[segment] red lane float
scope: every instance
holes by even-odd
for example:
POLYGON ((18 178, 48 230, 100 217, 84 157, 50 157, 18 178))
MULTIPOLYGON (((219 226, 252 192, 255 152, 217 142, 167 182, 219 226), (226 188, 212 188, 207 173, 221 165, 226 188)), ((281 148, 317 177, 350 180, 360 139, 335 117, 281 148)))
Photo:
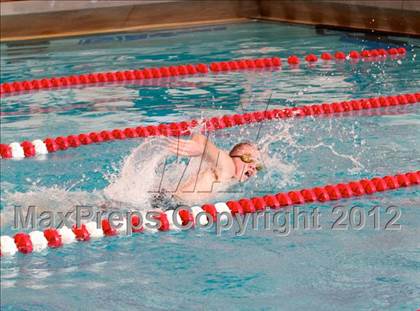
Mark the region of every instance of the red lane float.
MULTIPOLYGON (((148 79, 157 79, 167 77, 201 74, 205 74, 209 72, 219 72, 239 70, 269 68, 281 66, 282 60, 278 57, 273 57, 269 58, 249 59, 243 59, 228 61, 214 62, 209 65, 205 64, 192 64, 163 67, 138 69, 112 72, 103 72, 57 77, 20 81, 5 82, 0 84, 0 97, 7 94, 12 94, 27 91, 34 91, 46 89, 101 83, 130 81, 148 79)), ((336 60, 353 59, 363 58, 367 60, 373 57, 378 58, 383 58, 389 55, 393 57, 406 54, 406 49, 402 47, 395 48, 375 50, 352 51, 346 55, 343 51, 338 51, 334 54, 336 60)), ((302 57, 309 63, 314 63, 318 61, 318 57, 314 54, 309 54, 302 57)), ((294 65, 299 64, 299 59, 295 54, 285 59, 289 64, 294 65)), ((329 61, 333 60, 332 54, 325 52, 319 57, 324 61, 329 61)))
POLYGON ((80 241, 86 241, 90 240, 90 235, 85 225, 83 224, 78 228, 75 224, 72 228, 73 233, 75 234, 75 238, 80 241))
MULTIPOLYGON (((215 221, 218 219, 218 214, 225 212, 234 215, 261 212, 268 208, 277 209, 300 204, 331 201, 369 195, 379 192, 420 185, 420 171, 414 171, 394 175, 361 180, 315 187, 250 198, 243 198, 238 200, 190 207, 192 212, 186 209, 181 210, 179 214, 179 222, 184 226, 194 222, 194 217, 199 213, 205 213, 215 221)), ((124 232, 111 227, 108 219, 102 219, 102 228, 97 228, 94 222, 84 224, 78 229, 71 230, 67 228, 56 229, 52 228, 44 230, 43 234, 39 231, 34 231, 29 234, 23 233, 17 233, 13 238, 8 236, 1 236, 0 252, 2 256, 13 255, 18 251, 24 254, 42 250, 46 248, 56 248, 77 241, 84 241, 89 240, 90 236, 94 237, 113 236, 124 232)), ((159 231, 166 231, 176 229, 172 221, 173 211, 166 211, 158 214, 155 219, 160 221, 159 231)), ((154 230, 142 227, 138 228, 140 221, 137 215, 131 218, 132 233, 154 230)))
POLYGON ((299 59, 296 55, 292 55, 290 56, 289 56, 287 60, 290 65, 295 65, 299 64, 300 60, 299 59))
POLYGON ((51 229, 47 229, 44 231, 44 235, 48 242, 48 246, 51 248, 55 248, 59 247, 63 245, 62 241, 61 236, 57 230, 53 228, 49 228, 51 229))
MULTIPOLYGON (((17 233, 14 237, 14 239, 17 249, 18 250, 22 253, 26 254, 32 252, 33 248, 33 246, 29 235, 25 233, 17 233)), ((5 254, 4 250, 2 248, 2 254, 5 254)), ((1 245, 0 245, 1 248, 3 246, 1 245)))
POLYGON ((413 104, 420 102, 420 93, 413 93, 409 94, 398 94, 391 96, 369 98, 339 102, 300 106, 291 108, 277 109, 239 114, 219 116, 204 120, 200 123, 196 120, 177 122, 157 125, 141 126, 130 128, 109 130, 104 130, 96 132, 86 133, 64 137, 46 138, 42 140, 37 139, 31 142, 27 141, 20 143, 15 142, 8 145, 4 144, 0 144, 0 156, 5 159, 12 158, 17 158, 32 157, 36 155, 43 155, 61 150, 65 150, 69 148, 76 148, 94 143, 98 144, 104 142, 115 140, 122 140, 141 137, 140 138, 156 136, 178 136, 191 134, 191 129, 201 125, 203 128, 203 132, 210 131, 214 131, 235 126, 271 120, 275 120, 296 117, 317 117, 323 115, 332 115, 350 111, 369 110, 384 107, 413 104))

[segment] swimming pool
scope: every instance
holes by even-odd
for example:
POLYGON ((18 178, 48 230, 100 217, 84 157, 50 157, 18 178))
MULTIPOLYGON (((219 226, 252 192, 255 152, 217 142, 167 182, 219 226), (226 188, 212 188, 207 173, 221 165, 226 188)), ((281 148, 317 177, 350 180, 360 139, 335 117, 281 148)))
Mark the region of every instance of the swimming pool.
MULTIPOLYGON (((375 230, 371 223, 362 230, 328 230, 333 220, 332 209, 338 202, 299 206, 301 212, 320 207, 323 230, 295 230, 285 237, 271 230, 248 230, 244 236, 234 236, 233 229, 217 237, 212 230, 198 230, 108 238, 26 256, 2 257, 1 270, 2 292, 2 309, 135 309, 223 309, 297 309, 311 304, 312 308, 325 310, 348 309, 413 309, 420 305, 419 244, 418 240, 420 220, 418 186, 340 202, 345 207, 359 206, 365 211, 379 205, 383 217, 390 217, 383 211, 392 204, 401 210, 400 231, 375 230)), ((418 91, 418 40, 396 37, 378 39, 353 33, 315 29, 311 27, 264 23, 241 24, 139 34, 124 34, 61 40, 18 46, 1 46, 2 82, 74 74, 186 63, 210 62, 248 57, 299 55, 324 51, 382 48, 405 45, 408 52, 405 58, 394 61, 346 63, 321 63, 291 68, 285 63, 280 70, 230 72, 164 80, 152 80, 148 86, 132 83, 43 91, 1 98, 1 143, 98 130, 152 124, 266 109, 268 97, 273 108, 353 99, 418 91)), ((259 130, 259 143, 267 153, 265 163, 267 170, 262 175, 219 196, 220 201, 350 180, 418 170, 420 162, 418 105, 384 108, 376 116, 361 112, 340 117, 295 119, 234 128, 215 132, 212 137, 219 146, 226 148, 242 139, 255 139, 259 130)), ((97 204, 101 192, 112 182, 122 184, 119 195, 131 203, 139 203, 145 196, 129 190, 131 184, 144 185, 160 176, 148 175, 118 177, 125 158, 141 143, 137 161, 144 167, 151 166, 150 157, 165 158, 153 144, 144 145, 144 138, 73 149, 50 155, 45 159, 1 160, 1 206, 8 222, 13 205, 34 205, 62 210, 77 204, 97 204)), ((9 226, 2 226, 2 232, 10 235, 14 232, 9 226)))

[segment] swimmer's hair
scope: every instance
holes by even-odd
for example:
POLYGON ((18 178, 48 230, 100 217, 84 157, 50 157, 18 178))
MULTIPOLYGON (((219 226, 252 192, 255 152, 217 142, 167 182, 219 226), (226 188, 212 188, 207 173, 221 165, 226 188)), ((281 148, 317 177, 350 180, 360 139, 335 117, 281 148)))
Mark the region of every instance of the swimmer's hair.
POLYGON ((255 144, 249 141, 244 141, 242 142, 237 144, 233 147, 229 153, 229 156, 231 156, 238 152, 239 151, 244 147, 247 146, 255 148, 257 148, 255 144))

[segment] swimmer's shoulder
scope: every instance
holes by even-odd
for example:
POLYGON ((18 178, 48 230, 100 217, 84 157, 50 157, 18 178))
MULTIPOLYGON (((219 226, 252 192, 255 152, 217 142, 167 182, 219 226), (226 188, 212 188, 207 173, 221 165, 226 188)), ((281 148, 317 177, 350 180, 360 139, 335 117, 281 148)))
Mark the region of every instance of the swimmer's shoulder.
POLYGON ((213 167, 215 168, 211 168, 210 170, 213 176, 215 182, 223 183, 232 182, 235 178, 234 179, 234 174, 231 172, 227 172, 220 169, 221 168, 213 167))
POLYGON ((215 168, 216 169, 218 173, 220 178, 225 179, 230 179, 235 173, 235 166, 233 160, 226 151, 222 150, 220 150, 219 159, 215 168))

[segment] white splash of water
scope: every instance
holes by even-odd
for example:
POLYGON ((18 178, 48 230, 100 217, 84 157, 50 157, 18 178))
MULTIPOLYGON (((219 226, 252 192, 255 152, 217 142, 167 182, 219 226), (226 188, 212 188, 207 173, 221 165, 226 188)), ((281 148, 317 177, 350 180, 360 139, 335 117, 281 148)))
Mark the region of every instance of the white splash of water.
POLYGON ((152 139, 141 144, 126 158, 118 175, 111 177, 111 182, 109 186, 104 189, 103 193, 107 200, 122 202, 141 207, 147 205, 149 194, 154 191, 160 176, 156 174, 159 167, 168 154, 164 149, 159 139, 152 139))
POLYGON ((180 160, 166 150, 164 139, 155 138, 143 143, 133 150, 129 156, 124 159, 121 170, 118 175, 110 177, 110 184, 104 189, 103 193, 107 201, 123 203, 139 209, 145 210, 150 208, 150 197, 162 189, 166 189, 170 191, 175 191, 177 186, 189 176, 198 170, 199 162, 200 158, 195 158, 190 161, 180 160))
POLYGON ((277 121, 274 126, 269 126, 271 131, 262 135, 261 136, 258 141, 258 146, 265 166, 269 172, 275 171, 281 175, 280 181, 279 179, 273 176, 278 175, 269 173, 264 177, 268 179, 271 184, 276 183, 278 187, 283 187, 289 184, 294 184, 293 179, 294 173, 296 172, 297 168, 295 164, 284 160, 284 154, 277 152, 270 152, 270 147, 276 142, 280 140, 287 142, 291 145, 296 144, 290 132, 292 125, 290 122, 277 121))

